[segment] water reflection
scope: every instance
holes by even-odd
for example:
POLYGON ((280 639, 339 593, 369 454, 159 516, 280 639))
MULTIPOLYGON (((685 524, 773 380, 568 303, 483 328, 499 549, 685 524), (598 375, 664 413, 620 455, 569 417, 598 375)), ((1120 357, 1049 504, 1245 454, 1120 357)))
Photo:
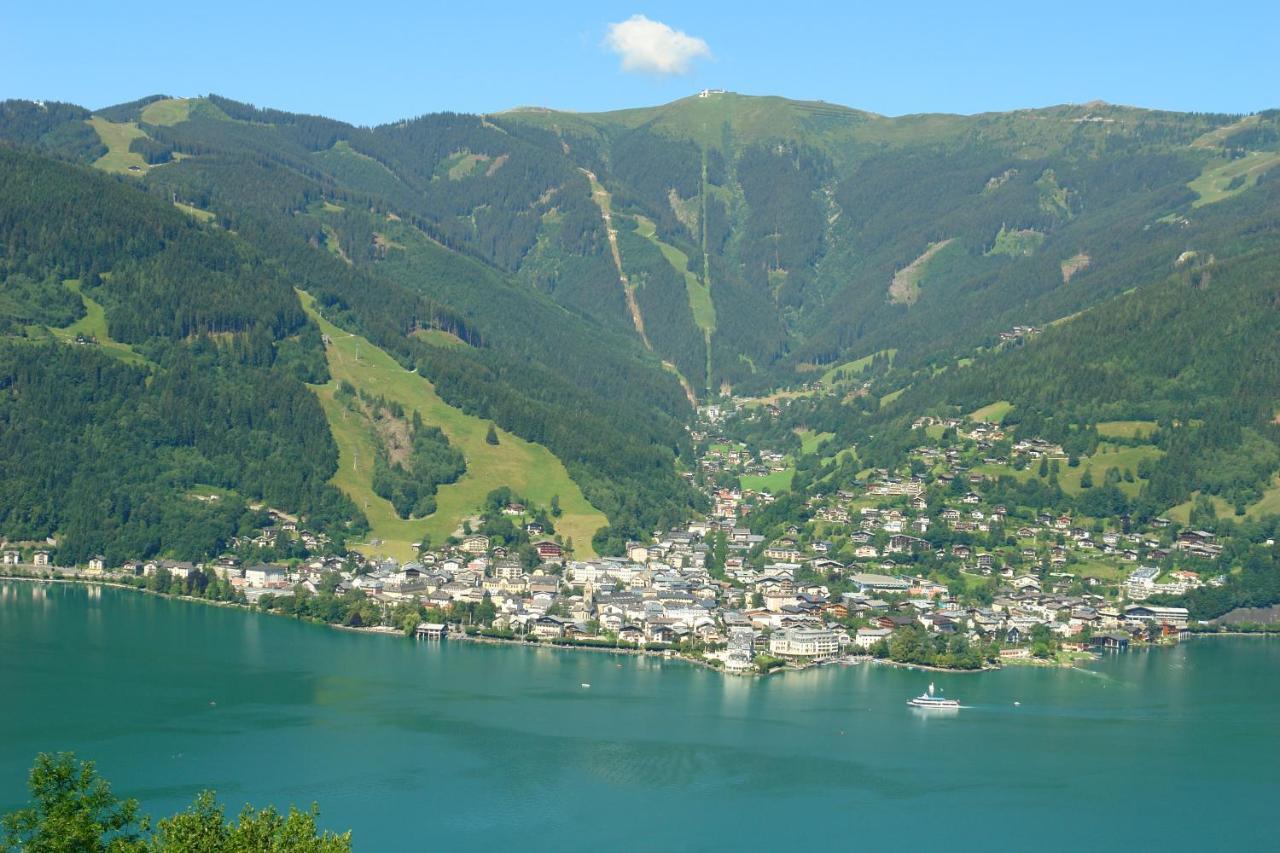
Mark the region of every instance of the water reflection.
POLYGON ((757 681, 757 677, 746 675, 726 675, 721 678, 722 686, 722 693, 721 712, 727 715, 736 716, 743 714, 746 710, 757 681))
POLYGON ((926 723, 936 719, 946 719, 958 717, 961 709, 956 707, 938 708, 923 708, 912 706, 907 706, 909 713, 915 718, 926 723))

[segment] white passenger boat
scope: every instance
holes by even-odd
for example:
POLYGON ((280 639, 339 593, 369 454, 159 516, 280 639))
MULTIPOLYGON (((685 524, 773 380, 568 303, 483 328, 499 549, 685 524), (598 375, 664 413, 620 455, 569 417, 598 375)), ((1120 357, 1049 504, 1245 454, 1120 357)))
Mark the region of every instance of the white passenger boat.
POLYGON ((908 700, 908 704, 914 707, 932 709, 946 709, 955 710, 961 707, 957 700, 944 698, 940 696, 936 696, 934 683, 930 683, 927 692, 915 698, 908 700))

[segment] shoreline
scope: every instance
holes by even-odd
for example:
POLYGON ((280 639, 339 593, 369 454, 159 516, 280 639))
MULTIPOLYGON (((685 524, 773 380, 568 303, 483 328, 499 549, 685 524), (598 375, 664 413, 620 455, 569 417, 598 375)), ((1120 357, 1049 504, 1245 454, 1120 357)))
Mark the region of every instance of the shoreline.
MULTIPOLYGON (((657 650, 600 645, 555 643, 548 641, 528 642, 520 638, 507 638, 475 636, 463 634, 448 634, 447 640, 432 642, 452 642, 456 641, 495 646, 511 646, 523 648, 546 649, 568 652, 579 652, 583 651, 637 657, 651 657, 663 660, 675 660, 699 666, 725 674, 739 674, 726 672, 722 667, 718 667, 707 661, 682 654, 674 650, 657 650)), ((763 673, 753 672, 742 674, 763 675, 763 673)))
MULTIPOLYGON (((18 581, 38 584, 51 583, 106 587, 149 595, 163 599, 236 609, 268 616, 283 618, 352 633, 401 637, 415 639, 397 627, 385 625, 369 626, 352 626, 326 622, 308 617, 291 617, 286 614, 263 610, 251 604, 158 592, 107 578, 99 579, 90 577, 72 576, 45 577, 34 575, 0 574, 0 581, 18 581)), ((486 645, 502 645, 529 648, 548 648, 566 651, 587 651, 626 655, 656 657, 668 660, 680 660, 720 671, 724 670, 705 661, 683 655, 673 650, 657 650, 584 644, 555 643, 548 641, 529 642, 519 638, 484 637, 450 632, 445 640, 435 642, 467 642, 486 645)))
POLYGON ((1280 629, 1270 631, 1217 631, 1195 632, 1190 633, 1190 639, 1219 636, 1228 637, 1280 637, 1280 629))
MULTIPOLYGON (((585 651, 619 655, 653 657, 665 660, 677 660, 702 667, 727 676, 747 676, 761 678, 791 671, 799 671, 841 663, 841 659, 797 665, 786 665, 763 671, 755 670, 732 672, 707 660, 686 655, 672 649, 659 650, 588 644, 557 643, 549 641, 528 642, 522 638, 489 637, 450 632, 442 642, 458 641, 485 645, 551 649, 576 652, 585 651)), ((303 622, 347 632, 371 635, 411 637, 395 626, 351 626, 326 622, 308 617, 289 617, 285 614, 262 610, 251 604, 158 592, 104 577, 16 575, 0 573, 0 581, 93 585, 147 594, 161 598, 241 610, 303 622)), ((1018 659, 996 665, 988 663, 977 669, 951 668, 897 661, 884 658, 865 657, 857 661, 896 668, 947 674, 977 674, 999 671, 1011 666, 1030 666, 1061 669, 1076 669, 1088 659, 1065 662, 1018 659)), ((1192 633, 1193 638, 1213 636, 1240 637, 1259 637, 1280 636, 1279 632, 1213 631, 1192 633)), ((1151 644, 1149 648, 1164 648, 1163 644, 1151 644)))
POLYGON ((873 664, 888 666, 893 668, 908 669, 930 672, 953 674, 977 674, 998 671, 1004 668, 1003 666, 994 666, 987 664, 980 668, 972 669, 951 668, 905 662, 894 661, 886 658, 870 658, 873 664))

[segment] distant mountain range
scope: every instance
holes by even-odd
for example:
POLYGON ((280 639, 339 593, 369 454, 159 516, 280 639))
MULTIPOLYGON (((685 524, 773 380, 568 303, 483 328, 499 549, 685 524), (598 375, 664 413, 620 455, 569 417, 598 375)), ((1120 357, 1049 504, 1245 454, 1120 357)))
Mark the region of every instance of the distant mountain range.
MULTIPOLYGON (((371 128, 241 104, 216 95, 186 100, 157 96, 97 111, 60 103, 0 103, 0 138, 10 143, 0 199, 0 328, 14 338, 73 327, 94 303, 128 370, 164 373, 201 339, 250 341, 260 352, 234 369, 290 373, 296 383, 327 381, 322 348, 291 290, 307 291, 327 318, 427 377, 448 404, 549 449, 610 524, 595 543, 605 550, 679 517, 701 500, 676 473, 691 405, 721 394, 793 388, 880 353, 873 409, 864 395, 841 403, 845 428, 871 444, 893 420, 1003 399, 1032 422, 1079 426, 1104 416, 1222 422, 1271 445, 1279 379, 1274 352, 1280 256, 1280 111, 1248 115, 1170 113, 1096 103, 972 116, 881 116, 827 103, 709 92, 657 107, 585 115, 527 108, 486 116, 438 114, 371 128), (77 219, 90 234, 33 226, 54 211, 77 219), (1049 328, 1043 335, 1000 337, 1016 327, 1049 328)), ((57 510, 35 516, 15 498, 0 523, 25 536, 67 529, 57 510)), ((332 465, 318 466, 313 497, 358 532, 361 509, 323 483, 332 465)), ((226 487, 260 499, 266 487, 233 476, 199 451, 226 487)), ((1207 459, 1233 439, 1198 438, 1192 457, 1207 459)), ((164 476, 181 483, 211 474, 166 464, 164 476)), ((1173 478, 1160 500, 1181 499, 1194 477, 1173 478)), ((161 436, 156 447, 185 448, 181 437, 161 436)))

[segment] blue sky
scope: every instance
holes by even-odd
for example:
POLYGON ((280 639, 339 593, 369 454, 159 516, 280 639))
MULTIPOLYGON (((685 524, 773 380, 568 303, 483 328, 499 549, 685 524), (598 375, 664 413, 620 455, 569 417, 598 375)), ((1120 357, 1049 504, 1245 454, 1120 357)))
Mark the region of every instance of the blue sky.
POLYGON ((214 92, 254 103, 373 124, 438 110, 485 112, 532 104, 575 110, 603 110, 666 102, 704 87, 832 101, 891 115, 930 111, 970 113, 1095 99, 1176 110, 1248 112, 1280 105, 1280 2, 1192 3, 1177 0, 1050 3, 888 2, 586 2, 534 3, 332 2, 108 3, 12 0, 0 7, 0 96, 65 100, 96 108, 158 92, 184 96, 214 92))

